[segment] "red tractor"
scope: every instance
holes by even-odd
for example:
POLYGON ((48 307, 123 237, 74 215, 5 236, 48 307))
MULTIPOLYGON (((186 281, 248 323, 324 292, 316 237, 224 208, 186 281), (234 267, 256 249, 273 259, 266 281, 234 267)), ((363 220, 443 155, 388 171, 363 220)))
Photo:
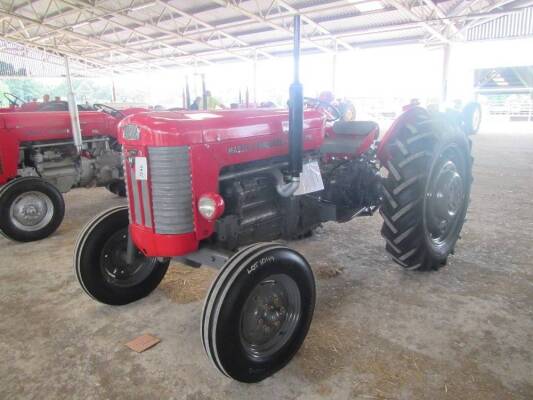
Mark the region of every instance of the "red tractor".
POLYGON ((0 232, 10 239, 24 242, 42 239, 53 233, 61 224, 64 214, 64 202, 62 194, 74 187, 107 186, 109 190, 118 195, 125 195, 120 146, 116 139, 118 122, 128 114, 147 110, 139 108, 126 109, 121 111, 109 106, 97 104, 89 109, 81 108, 79 113, 83 148, 79 153, 74 144, 71 121, 67 102, 31 103, 23 103, 15 96, 6 94, 13 107, 0 113, 0 232))
POLYGON ((119 140, 123 146, 128 205, 113 208, 99 215, 82 230, 75 248, 75 270, 82 289, 95 300, 110 305, 124 305, 143 298, 155 289, 164 277, 171 258, 194 267, 205 265, 221 268, 207 295, 203 310, 201 331, 204 349, 216 368, 225 375, 241 382, 259 382, 284 367, 301 347, 310 326, 315 304, 315 282, 311 268, 303 256, 276 240, 290 240, 305 237, 325 221, 346 222, 361 216, 369 216, 379 210, 384 220, 382 231, 387 250, 398 264, 410 270, 434 270, 444 265, 456 246, 468 207, 472 176, 472 162, 469 139, 454 119, 416 107, 402 114, 383 138, 378 142, 378 124, 366 121, 325 121, 338 113, 303 108, 302 88, 298 81, 299 19, 295 18, 295 82, 291 87, 290 110, 243 110, 212 112, 155 112, 128 116, 119 126, 119 140), (379 173, 383 166, 388 172, 385 177, 379 173))

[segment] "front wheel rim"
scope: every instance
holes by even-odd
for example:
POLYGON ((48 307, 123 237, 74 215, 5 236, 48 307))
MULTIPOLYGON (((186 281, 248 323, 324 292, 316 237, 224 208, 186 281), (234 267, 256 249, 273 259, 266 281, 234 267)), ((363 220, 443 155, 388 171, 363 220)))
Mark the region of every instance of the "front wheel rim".
POLYGON ((13 226, 22 231, 31 232, 37 231, 47 226, 52 220, 54 213, 54 206, 50 197, 44 193, 36 191, 28 191, 17 196, 11 204, 9 215, 13 226))
POLYGON ((241 312, 239 330, 241 343, 247 356, 257 361, 261 361, 275 354, 287 344, 294 335, 301 317, 302 309, 300 291, 296 283, 290 276, 283 274, 275 274, 264 279, 255 286, 245 302, 241 312))
POLYGON ((124 228, 116 232, 107 240, 102 249, 100 260, 101 271, 106 281, 113 286, 126 287, 131 287, 139 284, 149 277, 157 263, 157 259, 153 257, 146 257, 137 248, 135 250, 133 263, 129 264, 126 262, 126 258, 128 234, 128 229, 124 228))

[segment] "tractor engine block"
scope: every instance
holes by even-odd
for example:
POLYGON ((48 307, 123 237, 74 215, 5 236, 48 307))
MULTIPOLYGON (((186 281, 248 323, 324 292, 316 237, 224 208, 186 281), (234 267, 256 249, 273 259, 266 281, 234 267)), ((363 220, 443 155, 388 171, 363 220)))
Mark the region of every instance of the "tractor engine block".
MULTIPOLYGON (((232 250, 244 245, 260 241, 274 240, 282 238, 287 240, 301 237, 305 235, 329 218, 324 216, 323 207, 317 197, 308 195, 284 197, 278 195, 276 175, 282 174, 278 168, 266 169, 264 165, 259 167, 260 172, 252 173, 258 163, 252 163, 246 167, 251 173, 234 179, 220 181, 220 192, 226 206, 224 214, 216 223, 216 236, 215 240, 219 246, 232 250)), ((246 169, 240 172, 246 174, 246 169)))
POLYGON ((273 240, 280 237, 282 228, 282 218, 281 199, 277 192, 274 178, 270 175, 256 175, 223 183, 220 192, 225 201, 226 207, 224 216, 218 220, 216 229, 219 242, 226 248, 231 249, 260 240, 273 240))
POLYGON ((121 154, 116 148, 120 147, 115 143, 110 143, 108 138, 85 140, 85 148, 79 158, 72 144, 56 143, 31 143, 22 147, 22 166, 19 175, 24 176, 40 176, 54 185, 63 193, 67 192, 74 187, 103 186, 123 178, 121 154))

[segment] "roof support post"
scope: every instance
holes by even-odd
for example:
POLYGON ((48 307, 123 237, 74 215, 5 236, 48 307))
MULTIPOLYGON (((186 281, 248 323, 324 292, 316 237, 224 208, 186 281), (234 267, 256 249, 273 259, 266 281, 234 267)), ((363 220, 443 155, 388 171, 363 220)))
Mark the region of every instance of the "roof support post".
POLYGON ((72 133, 73 137, 74 143, 79 154, 82 150, 83 144, 78 110, 72 84, 70 71, 68 58, 66 55, 64 58, 67 84, 68 88, 68 105, 71 122, 72 133))
POLYGON ((117 102, 116 94, 116 90, 115 81, 113 77, 112 82, 112 102, 115 103, 117 102))
POLYGON ((336 40, 335 43, 335 48, 334 52, 332 56, 332 79, 331 88, 332 92, 336 97, 336 87, 337 67, 338 48, 338 44, 336 40))
POLYGON ((253 98, 253 102, 255 107, 257 107, 257 51, 254 51, 253 67, 252 74, 252 80, 253 88, 252 86, 253 98))
POLYGON ((451 45, 448 43, 443 45, 443 60, 442 77, 441 100, 442 104, 446 103, 448 96, 448 85, 449 69, 449 65, 451 49, 451 45))

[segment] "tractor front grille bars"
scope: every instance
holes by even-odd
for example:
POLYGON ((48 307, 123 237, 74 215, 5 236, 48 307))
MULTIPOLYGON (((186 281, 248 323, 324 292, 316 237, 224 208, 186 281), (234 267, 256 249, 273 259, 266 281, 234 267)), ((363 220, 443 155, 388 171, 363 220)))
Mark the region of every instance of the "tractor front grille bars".
POLYGON ((194 231, 193 205, 190 162, 190 148, 186 146, 177 146, 173 147, 148 147, 149 165, 149 178, 151 183, 153 215, 155 228, 155 232, 161 234, 180 234, 189 233, 194 231))

